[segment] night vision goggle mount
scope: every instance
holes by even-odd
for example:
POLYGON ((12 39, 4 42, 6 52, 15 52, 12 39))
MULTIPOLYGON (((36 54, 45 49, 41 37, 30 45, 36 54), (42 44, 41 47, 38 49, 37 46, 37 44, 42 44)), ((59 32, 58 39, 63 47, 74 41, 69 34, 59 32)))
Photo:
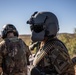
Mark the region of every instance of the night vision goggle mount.
POLYGON ((33 30, 38 33, 38 32, 41 32, 42 30, 44 30, 45 27, 44 24, 45 24, 46 20, 49 17, 45 16, 40 13, 37 12, 34 12, 30 19, 27 21, 27 24, 30 24, 30 29, 31 29, 31 32, 33 30), (38 18, 39 16, 41 16, 41 18, 38 18), (39 21, 39 22, 36 22, 36 21, 39 21), (37 16, 35 16, 37 14, 37 16), (37 13, 38 13, 38 14, 37 13))

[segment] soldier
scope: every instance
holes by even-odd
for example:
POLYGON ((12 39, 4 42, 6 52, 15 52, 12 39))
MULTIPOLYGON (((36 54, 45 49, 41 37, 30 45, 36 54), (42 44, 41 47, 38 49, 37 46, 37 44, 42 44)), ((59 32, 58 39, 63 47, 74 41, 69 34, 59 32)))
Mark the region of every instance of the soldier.
POLYGON ((29 61, 29 58, 30 52, 28 47, 24 42, 22 39, 18 38, 19 35, 17 30, 14 25, 10 24, 5 24, 7 25, 4 25, 1 35, 1 36, 3 39, 3 40, 0 44, 0 73, 3 72, 3 75, 27 75, 27 66, 29 63, 28 59, 29 61))
POLYGON ((50 12, 35 12, 27 22, 27 24, 30 24, 30 28, 32 32, 32 36, 31 37, 32 41, 41 41, 41 45, 39 51, 37 53, 33 62, 33 68, 31 70, 31 75, 75 75, 75 71, 74 68, 73 63, 68 53, 68 51, 63 42, 59 40, 56 36, 59 30, 59 27, 58 20, 56 16, 56 15, 50 12))

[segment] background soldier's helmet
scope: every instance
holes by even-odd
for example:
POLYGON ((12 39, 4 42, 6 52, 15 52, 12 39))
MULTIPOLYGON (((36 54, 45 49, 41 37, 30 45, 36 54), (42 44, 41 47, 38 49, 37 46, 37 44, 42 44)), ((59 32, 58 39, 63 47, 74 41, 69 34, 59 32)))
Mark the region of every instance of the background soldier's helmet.
POLYGON ((18 37, 18 35, 19 35, 17 30, 15 26, 11 24, 7 24, 3 26, 3 30, 1 32, 1 36, 3 39, 7 37, 7 33, 11 32, 15 33, 13 34, 18 37))
POLYGON ((44 37, 47 36, 48 38, 49 36, 55 36, 59 30, 59 24, 58 24, 58 19, 57 18, 56 15, 50 12, 35 12, 27 22, 27 24, 30 24, 30 28, 31 28, 32 32, 34 31, 35 33, 33 33, 34 35, 36 32, 38 35, 40 35, 39 37, 37 36, 39 38, 40 37, 42 38, 42 36, 44 36, 44 37), (40 32, 44 31, 43 33, 40 32), (40 34, 39 33, 40 33, 40 34), (44 35, 43 35, 44 34, 44 35), (42 36, 41 35, 42 35, 42 36))

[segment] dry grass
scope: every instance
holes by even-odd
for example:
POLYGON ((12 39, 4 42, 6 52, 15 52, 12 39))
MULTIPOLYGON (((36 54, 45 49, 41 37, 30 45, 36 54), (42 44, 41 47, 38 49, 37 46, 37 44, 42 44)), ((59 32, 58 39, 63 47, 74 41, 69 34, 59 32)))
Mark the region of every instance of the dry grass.
POLYGON ((31 41, 30 36, 31 35, 20 35, 19 38, 20 38, 28 45, 29 45, 31 41))
MULTIPOLYGON (((31 35, 20 35, 19 38, 20 38, 28 45, 29 45, 31 41, 30 36, 31 35)), ((3 40, 0 36, 0 42, 3 40)))

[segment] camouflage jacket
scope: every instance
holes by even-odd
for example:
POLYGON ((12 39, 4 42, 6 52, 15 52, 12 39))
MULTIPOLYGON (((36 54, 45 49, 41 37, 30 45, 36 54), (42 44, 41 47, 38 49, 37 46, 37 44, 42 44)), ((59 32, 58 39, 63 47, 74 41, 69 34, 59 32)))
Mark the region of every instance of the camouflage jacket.
POLYGON ((71 59, 68 53, 68 51, 64 44, 59 40, 57 39, 49 39, 45 44, 43 48, 39 50, 35 57, 34 62, 33 60, 33 64, 35 67, 39 67, 37 68, 42 72, 43 72, 47 75, 47 74, 50 75, 75 75, 74 67, 71 59))
POLYGON ((16 37, 14 38, 7 38, 0 43, 0 67, 2 67, 3 71, 6 75, 13 75, 15 73, 22 72, 20 73, 24 72, 27 72, 26 67, 27 69, 27 65, 29 61, 28 62, 30 53, 28 46, 20 39, 16 37))

